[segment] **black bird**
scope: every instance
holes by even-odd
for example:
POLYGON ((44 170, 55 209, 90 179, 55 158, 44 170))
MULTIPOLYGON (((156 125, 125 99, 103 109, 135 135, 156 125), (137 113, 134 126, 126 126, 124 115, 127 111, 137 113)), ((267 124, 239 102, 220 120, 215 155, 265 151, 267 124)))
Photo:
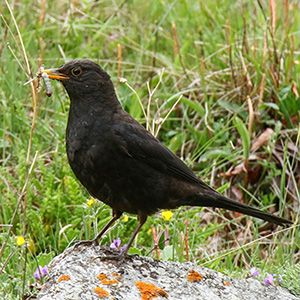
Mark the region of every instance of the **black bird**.
POLYGON ((86 59, 79 59, 70 61, 55 69, 43 70, 50 78, 61 81, 67 92, 71 101, 66 134, 66 146, 69 163, 76 176, 92 196, 104 202, 113 209, 113 217, 97 236, 92 241, 97 245, 99 239, 106 231, 124 212, 138 215, 138 224, 127 245, 126 249, 119 255, 120 260, 124 258, 136 235, 149 216, 161 209, 172 209, 184 205, 222 208, 252 216, 280 225, 293 223, 288 220, 232 200, 220 194, 201 180, 174 154, 151 134, 137 121, 122 108, 115 92, 114 87, 109 76, 98 64, 86 59))

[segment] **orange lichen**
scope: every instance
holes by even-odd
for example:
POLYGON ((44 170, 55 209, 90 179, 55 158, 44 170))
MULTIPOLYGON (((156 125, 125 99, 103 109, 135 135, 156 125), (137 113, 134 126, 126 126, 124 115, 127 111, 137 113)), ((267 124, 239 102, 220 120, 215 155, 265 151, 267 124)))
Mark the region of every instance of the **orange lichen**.
POLYGON ((97 277, 101 282, 101 283, 105 285, 109 285, 118 283, 118 279, 108 280, 108 276, 106 274, 102 273, 100 273, 97 277))
POLYGON ((197 282, 201 280, 203 280, 202 276, 197 272, 193 270, 191 270, 190 269, 189 274, 187 277, 189 281, 193 282, 197 282))
POLYGON ((167 299, 168 295, 164 290, 157 287, 153 284, 149 283, 150 284, 143 282, 136 282, 135 284, 138 288, 142 294, 141 297, 142 300, 151 300, 159 296, 166 297, 167 299))
POLYGON ((100 298, 107 297, 109 296, 109 293, 103 289, 97 286, 94 290, 98 295, 100 298))
POLYGON ((224 282, 223 284, 227 286, 231 285, 230 284, 229 282, 224 282))
POLYGON ((120 276, 117 272, 113 272, 112 275, 116 277, 117 280, 121 278, 121 274, 120 276))
POLYGON ((70 280, 70 276, 68 275, 62 275, 58 280, 59 284, 61 281, 66 281, 70 280))

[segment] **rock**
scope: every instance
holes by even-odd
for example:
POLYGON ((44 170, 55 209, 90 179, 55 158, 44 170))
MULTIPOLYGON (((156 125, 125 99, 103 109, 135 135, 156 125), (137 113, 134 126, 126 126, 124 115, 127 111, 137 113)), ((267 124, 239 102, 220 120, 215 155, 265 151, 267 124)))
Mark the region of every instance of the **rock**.
POLYGON ((133 300, 138 299, 148 300, 153 299, 158 300, 162 299, 179 300, 216 300, 220 299, 233 300, 278 300, 295 300, 300 298, 291 294, 287 290, 280 287, 268 286, 254 279, 232 279, 218 272, 206 268, 202 268, 190 262, 184 263, 162 261, 130 254, 119 267, 117 261, 110 259, 101 260, 103 257, 118 253, 105 246, 82 246, 69 248, 63 253, 53 259, 49 265, 49 277, 36 299, 43 300, 75 300, 112 299, 116 300, 123 299, 133 300))

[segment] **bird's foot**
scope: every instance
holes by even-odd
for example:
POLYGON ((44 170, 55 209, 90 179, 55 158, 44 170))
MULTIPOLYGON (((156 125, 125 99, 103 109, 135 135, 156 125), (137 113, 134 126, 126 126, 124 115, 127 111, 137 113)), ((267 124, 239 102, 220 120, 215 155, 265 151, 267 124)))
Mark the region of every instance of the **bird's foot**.
POLYGON ((116 261, 118 266, 122 265, 125 260, 129 255, 128 256, 127 251, 122 251, 121 253, 117 253, 116 250, 111 249, 107 249, 104 251, 109 252, 109 254, 104 256, 99 256, 98 258, 102 261, 108 260, 112 260, 116 261))
POLYGON ((79 246, 84 245, 89 247, 95 245, 93 246, 97 246, 99 245, 98 240, 99 239, 91 239, 93 240, 88 240, 76 241, 72 242, 74 249, 78 247, 79 246))

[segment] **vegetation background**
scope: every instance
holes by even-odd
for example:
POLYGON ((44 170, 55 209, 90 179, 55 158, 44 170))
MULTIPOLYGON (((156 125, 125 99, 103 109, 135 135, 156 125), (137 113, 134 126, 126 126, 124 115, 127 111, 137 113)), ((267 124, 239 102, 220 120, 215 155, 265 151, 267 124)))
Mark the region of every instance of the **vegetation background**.
MULTIPOLYGON (((0 179, 0 238, 1 242, 0 295, 2 299, 12 299, 36 293, 38 285, 33 273, 39 265, 43 266, 75 240, 92 238, 110 217, 110 208, 91 198, 75 178, 67 162, 64 139, 69 103, 68 98, 60 83, 52 82, 53 94, 48 99, 43 86, 38 93, 36 80, 24 86, 43 63, 46 68, 57 67, 72 58, 88 58, 97 62, 110 74, 123 107, 142 123, 183 160, 205 181, 233 199, 270 211, 299 223, 300 176, 299 155, 299 124, 300 110, 299 85, 300 5, 298 0, 267 1, 199 0, 155 0, 151 1, 131 0, 100 1, 84 0, 23 0, 7 1, 1 1, 0 42, 0 179)), ((300 295, 299 227, 281 228, 258 220, 222 210, 183 207, 171 212, 158 213, 149 219, 137 237, 132 252, 183 262, 189 260, 234 276, 246 277, 253 265, 260 271, 259 280, 263 280, 269 272, 281 275, 284 280, 279 284, 300 295)), ((136 225, 136 216, 127 215, 100 241, 107 246, 119 236, 125 244, 136 225)))

